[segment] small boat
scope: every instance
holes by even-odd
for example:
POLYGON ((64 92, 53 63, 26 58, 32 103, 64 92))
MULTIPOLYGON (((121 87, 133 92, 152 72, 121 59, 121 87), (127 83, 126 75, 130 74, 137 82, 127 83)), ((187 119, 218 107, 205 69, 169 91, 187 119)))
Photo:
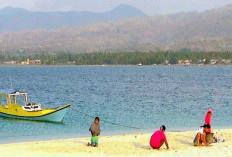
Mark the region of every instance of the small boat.
POLYGON ((28 120, 39 121, 62 122, 66 113, 68 110, 70 106, 70 104, 65 105, 61 107, 55 108, 51 108, 43 109, 40 103, 28 103, 28 99, 27 94, 26 92, 22 92, 15 90, 10 89, 8 90, 0 90, 0 116, 3 117, 18 119, 28 120), (23 102, 20 105, 19 102, 23 102))

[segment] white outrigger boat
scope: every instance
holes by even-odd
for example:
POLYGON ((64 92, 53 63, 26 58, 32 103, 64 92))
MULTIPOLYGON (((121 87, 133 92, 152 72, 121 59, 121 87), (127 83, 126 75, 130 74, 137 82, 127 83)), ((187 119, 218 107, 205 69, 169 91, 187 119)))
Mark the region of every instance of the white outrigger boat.
POLYGON ((0 116, 10 118, 27 120, 42 121, 58 122, 62 122, 66 113, 71 105, 69 104, 56 108, 51 108, 43 109, 40 103, 28 103, 28 100, 27 93, 14 90, 10 89, 11 90, 0 90, 0 116), (24 103, 25 104, 18 104, 17 97, 21 97, 19 96, 23 97, 24 103))

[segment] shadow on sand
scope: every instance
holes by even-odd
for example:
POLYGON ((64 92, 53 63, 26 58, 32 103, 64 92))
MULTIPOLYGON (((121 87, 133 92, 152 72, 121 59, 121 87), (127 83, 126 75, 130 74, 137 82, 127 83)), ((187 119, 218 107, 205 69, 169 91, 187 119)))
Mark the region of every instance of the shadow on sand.
POLYGON ((87 145, 88 143, 89 142, 78 141, 74 141, 74 143, 78 143, 83 145, 85 146, 89 146, 87 145))
POLYGON ((139 143, 134 143, 136 142, 133 143, 136 148, 144 149, 148 150, 152 150, 152 148, 148 145, 143 145, 139 143))
POLYGON ((181 143, 182 144, 190 146, 193 146, 193 143, 186 140, 177 139, 176 141, 181 143))

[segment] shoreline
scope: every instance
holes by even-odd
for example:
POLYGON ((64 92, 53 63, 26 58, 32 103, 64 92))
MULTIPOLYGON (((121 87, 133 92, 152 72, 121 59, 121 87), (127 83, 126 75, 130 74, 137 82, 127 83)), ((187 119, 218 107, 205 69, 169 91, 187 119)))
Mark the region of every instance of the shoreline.
MULTIPOLYGON (((9 140, 9 138, 13 138, 11 137, 0 138, 3 142, 5 140, 7 141, 5 142, 0 143, 0 145, 7 144, 13 144, 24 143, 36 142, 47 141, 47 142, 55 140, 64 140, 75 139, 90 138, 91 136, 89 132, 85 134, 69 134, 62 138, 63 137, 57 137, 57 135, 51 136, 51 135, 35 138, 37 139, 32 139, 33 136, 21 136, 15 140, 9 140), (42 138, 44 140, 42 140, 38 138, 42 138), (24 140, 22 139, 25 138, 24 140), (8 140, 6 140, 7 138, 8 140)), ((120 132, 116 133, 116 132, 111 134, 109 133, 104 133, 104 135, 100 135, 100 137, 111 137, 118 136, 137 135, 144 134, 149 135, 147 134, 153 135, 151 134, 155 131, 151 129, 150 130, 146 130, 136 131, 124 133, 120 132)), ((167 132, 170 133, 175 133, 194 132, 196 131, 198 127, 191 127, 193 128, 173 129, 168 129, 167 132)), ((222 127, 213 127, 213 130, 231 130, 232 132, 232 127, 228 126, 224 126, 222 127)))
POLYGON ((152 150, 149 144, 150 137, 153 133, 147 134, 129 134, 125 135, 105 136, 100 136, 99 141, 99 147, 89 147, 85 145, 90 141, 90 137, 75 138, 43 141, 26 142, 5 144, 1 144, 0 152, 2 157, 9 156, 22 156, 26 157, 33 156, 37 157, 41 156, 46 157, 50 156, 63 157, 70 156, 68 157, 81 156, 140 156, 172 156, 176 157, 183 156, 188 156, 193 157, 199 154, 202 156, 230 156, 230 152, 232 151, 232 129, 217 129, 213 130, 214 133, 219 131, 219 139, 222 135, 225 139, 225 142, 211 144, 211 146, 207 147, 194 147, 192 143, 193 137, 196 131, 167 132, 165 133, 170 147, 169 151, 165 149, 165 145, 159 150, 152 150))

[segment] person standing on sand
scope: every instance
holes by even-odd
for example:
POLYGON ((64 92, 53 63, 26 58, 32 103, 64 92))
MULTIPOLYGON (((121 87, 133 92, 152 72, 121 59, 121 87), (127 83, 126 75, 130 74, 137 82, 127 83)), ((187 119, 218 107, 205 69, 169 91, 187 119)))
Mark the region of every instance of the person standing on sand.
POLYGON ((210 130, 210 126, 209 124, 205 124, 202 126, 197 130, 193 140, 193 145, 196 146, 201 146, 202 144, 202 142, 205 146, 209 146, 209 143, 207 143, 206 138, 206 133, 209 128, 210 130))
POLYGON ((205 116, 205 124, 209 124, 210 126, 210 128, 206 130, 206 140, 208 144, 209 142, 209 144, 213 142, 216 142, 217 141, 217 137, 212 136, 214 135, 212 132, 212 124, 211 126, 212 122, 211 124, 212 118, 212 110, 213 109, 209 108, 206 113, 205 116))
POLYGON ((167 149, 169 149, 169 147, 166 137, 164 133, 166 129, 166 128, 163 124, 160 128, 160 130, 155 131, 151 137, 150 142, 150 146, 154 149, 159 149, 163 144, 164 142, 165 144, 167 149))
MULTIPOLYGON (((206 113, 205 118, 205 124, 210 124, 208 125, 213 126, 211 125, 212 117, 212 110, 213 109, 209 108, 206 113)), ((211 128, 207 130, 206 134, 212 133, 211 132, 211 128)))
POLYGON ((89 132, 90 130, 92 136, 91 140, 91 144, 89 143, 88 142, 88 146, 92 145, 90 146, 94 147, 98 147, 98 141, 99 137, 98 137, 100 134, 100 127, 99 120, 100 122, 99 117, 96 117, 95 120, 91 125, 89 129, 89 132))

